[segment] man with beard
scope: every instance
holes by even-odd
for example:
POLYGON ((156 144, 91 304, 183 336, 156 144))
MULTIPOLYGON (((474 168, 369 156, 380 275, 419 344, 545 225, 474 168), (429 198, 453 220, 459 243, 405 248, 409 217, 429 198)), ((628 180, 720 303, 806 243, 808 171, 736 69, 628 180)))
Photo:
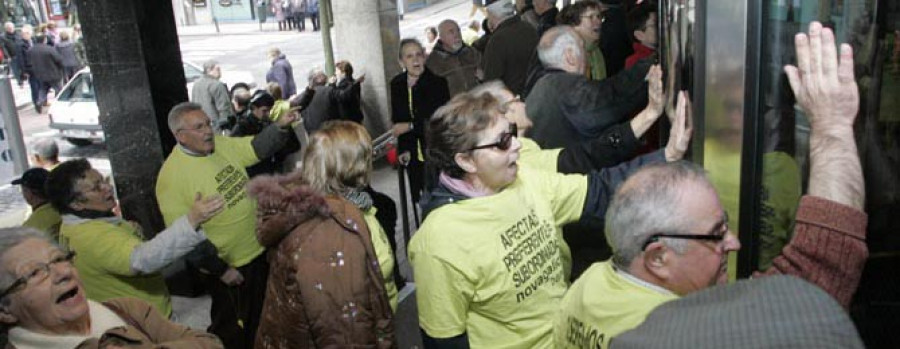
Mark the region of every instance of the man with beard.
POLYGON ((433 74, 446 78, 451 96, 464 92, 476 86, 480 75, 481 53, 464 43, 461 37, 459 26, 455 21, 449 19, 441 22, 438 27, 439 37, 438 43, 426 61, 426 66, 433 74))

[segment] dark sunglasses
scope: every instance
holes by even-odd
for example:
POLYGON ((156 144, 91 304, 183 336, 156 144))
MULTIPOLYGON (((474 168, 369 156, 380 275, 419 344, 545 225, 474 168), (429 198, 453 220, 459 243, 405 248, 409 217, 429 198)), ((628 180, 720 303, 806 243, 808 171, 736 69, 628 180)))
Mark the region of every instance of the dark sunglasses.
POLYGON ((476 146, 466 151, 472 151, 480 149, 485 149, 495 147, 501 151, 505 151, 509 149, 512 143, 512 139, 517 136, 517 125, 514 123, 510 123, 508 131, 501 134, 499 141, 494 143, 483 145, 476 146))

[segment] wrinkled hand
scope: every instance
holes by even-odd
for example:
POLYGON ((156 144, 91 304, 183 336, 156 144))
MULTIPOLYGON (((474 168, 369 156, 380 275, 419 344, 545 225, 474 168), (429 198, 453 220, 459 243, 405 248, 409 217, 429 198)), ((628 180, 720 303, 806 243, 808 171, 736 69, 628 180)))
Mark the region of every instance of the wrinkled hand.
POLYGON ((683 91, 678 94, 678 98, 675 116, 671 128, 668 142, 664 151, 667 162, 676 161, 682 159, 688 148, 692 134, 692 121, 690 113, 691 106, 687 97, 687 93, 683 91))
POLYGON ((223 210, 225 201, 221 195, 217 194, 203 198, 201 194, 198 191, 195 195, 194 203, 188 215, 188 219, 192 227, 196 228, 201 224, 205 222, 223 210))
POLYGON ((853 48, 847 44, 841 44, 840 63, 836 51, 834 33, 829 29, 824 27, 818 22, 811 22, 808 34, 798 33, 795 38, 798 66, 786 65, 784 69, 798 103, 807 114, 814 129, 829 128, 835 126, 851 127, 858 112, 859 104, 859 93, 854 77, 853 48))
POLYGON ((234 268, 230 267, 227 271, 220 276, 220 280, 224 283, 229 286, 234 286, 242 284, 244 281, 242 274, 234 268))
POLYGON ((659 64, 651 66, 651 67, 645 79, 648 81, 648 104, 647 109, 653 112, 656 117, 662 114, 665 108, 666 97, 663 89, 662 78, 662 70, 659 64))
POLYGON ((403 134, 407 133, 411 130, 411 126, 410 128, 411 123, 403 122, 402 123, 398 123, 393 126, 391 130, 392 134, 393 132, 394 137, 398 137, 403 134))
POLYGON ((277 119, 279 120, 276 121, 276 125, 281 128, 286 128, 290 126, 293 122, 297 120, 298 116, 299 115, 295 112, 288 112, 290 113, 286 113, 277 119))

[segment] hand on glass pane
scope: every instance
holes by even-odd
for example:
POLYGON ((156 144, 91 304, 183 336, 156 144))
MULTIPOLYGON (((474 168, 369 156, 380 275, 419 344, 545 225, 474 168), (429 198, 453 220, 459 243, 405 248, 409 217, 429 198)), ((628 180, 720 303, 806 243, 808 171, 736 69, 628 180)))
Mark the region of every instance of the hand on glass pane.
POLYGON ((800 33, 796 35, 795 40, 797 55, 797 66, 788 65, 784 68, 798 103, 808 115, 814 129, 822 129, 834 126, 852 126, 859 108, 859 97, 857 85, 854 78, 853 50, 849 44, 842 44, 839 60, 836 50, 834 34, 831 29, 825 28, 818 22, 811 22, 808 34, 800 33))
POLYGON ((671 127, 669 139, 665 149, 665 154, 666 160, 670 162, 682 159, 688 148, 692 134, 692 122, 690 114, 691 105, 687 97, 687 92, 683 91, 678 94, 675 116, 671 127))
POLYGON ((654 113, 654 116, 659 116, 664 111, 666 99, 664 91, 662 87, 662 70, 660 65, 653 65, 648 72, 646 79, 648 82, 648 109, 654 113))

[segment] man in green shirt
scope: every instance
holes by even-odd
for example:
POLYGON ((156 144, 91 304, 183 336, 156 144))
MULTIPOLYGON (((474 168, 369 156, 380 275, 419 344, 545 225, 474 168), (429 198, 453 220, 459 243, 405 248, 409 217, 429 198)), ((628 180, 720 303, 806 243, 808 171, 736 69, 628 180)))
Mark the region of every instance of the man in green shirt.
POLYGON ((59 212, 50 205, 44 188, 49 174, 47 170, 38 167, 25 171, 21 177, 11 182, 12 185, 20 185, 22 194, 25 200, 32 209, 32 214, 21 225, 37 229, 48 234, 54 241, 58 241, 59 230, 61 222, 61 218, 59 212))
POLYGON ((224 212, 201 225, 211 244, 201 245, 203 257, 194 252, 187 257, 192 264, 208 274, 204 281, 212 298, 210 332, 219 336, 228 347, 252 347, 265 294, 268 270, 263 248, 256 239, 256 201, 246 195, 245 186, 249 178, 245 168, 272 156, 285 145, 293 133, 290 125, 297 118, 294 113, 284 115, 252 137, 224 137, 215 134, 212 123, 200 105, 193 103, 180 103, 169 112, 168 125, 178 143, 161 168, 156 185, 156 194, 159 206, 167 225, 173 224, 177 218, 187 212, 197 192, 206 195, 220 194, 225 200, 224 212))

